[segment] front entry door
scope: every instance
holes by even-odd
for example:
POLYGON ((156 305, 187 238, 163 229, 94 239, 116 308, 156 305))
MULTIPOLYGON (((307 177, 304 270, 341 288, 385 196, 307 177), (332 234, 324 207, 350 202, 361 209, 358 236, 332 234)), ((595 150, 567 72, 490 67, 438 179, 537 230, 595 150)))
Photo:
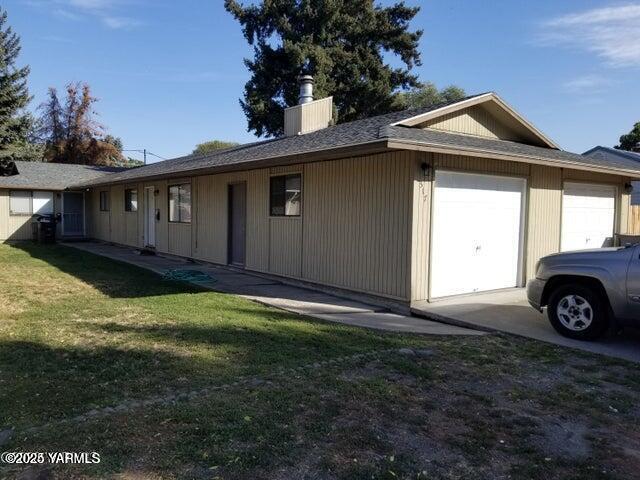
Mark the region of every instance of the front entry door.
POLYGON ((70 237, 84 236, 84 192, 64 192, 63 195, 62 230, 64 236, 72 236, 70 237))
POLYGON ((146 187, 144 191, 144 240, 145 246, 155 248, 156 244, 156 217, 155 194, 155 187, 146 187))
POLYGON ((229 185, 228 190, 229 209, 228 242, 228 263, 233 265, 244 266, 245 262, 246 226, 246 183, 238 183, 229 185))

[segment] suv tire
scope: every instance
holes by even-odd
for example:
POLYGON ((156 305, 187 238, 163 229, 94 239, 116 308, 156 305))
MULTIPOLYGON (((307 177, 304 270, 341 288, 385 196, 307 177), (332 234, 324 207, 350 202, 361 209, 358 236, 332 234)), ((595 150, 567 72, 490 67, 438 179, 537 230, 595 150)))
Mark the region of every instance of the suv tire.
POLYGON ((576 284, 572 285, 562 285, 555 289, 550 296, 547 313, 550 322, 556 331, 566 337, 581 340, 593 340, 603 336, 609 325, 609 316, 606 298, 594 289, 583 285, 576 284))

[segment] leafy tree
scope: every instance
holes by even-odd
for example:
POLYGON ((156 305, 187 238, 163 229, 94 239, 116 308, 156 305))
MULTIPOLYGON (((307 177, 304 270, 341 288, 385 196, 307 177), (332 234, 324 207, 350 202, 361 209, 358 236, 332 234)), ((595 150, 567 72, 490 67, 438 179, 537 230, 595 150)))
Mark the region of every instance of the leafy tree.
POLYGON ((620 144, 614 147, 617 149, 632 151, 640 151, 640 122, 637 122, 633 127, 629 133, 622 135, 619 139, 620 144))
POLYGON ((399 100, 405 108, 415 108, 428 107, 447 102, 461 100, 467 96, 466 92, 460 87, 452 85, 439 90, 434 83, 428 82, 420 87, 407 92, 399 93, 399 100))
POLYGON ((94 120, 95 112, 92 105, 98 100, 91 95, 90 87, 86 84, 70 83, 66 88, 67 95, 63 106, 55 88, 49 88, 49 99, 40 106, 42 112, 41 127, 41 132, 45 140, 45 151, 44 156, 46 161, 61 163, 105 165, 117 165, 127 160, 122 156, 122 144, 121 140, 110 135, 102 137, 104 127, 94 120))
POLYGON ((193 150, 193 154, 199 155, 208 153, 219 150, 233 147, 239 145, 238 143, 234 142, 215 140, 213 140, 197 144, 195 149, 193 150))
POLYGON ((104 137, 103 141, 106 143, 113 145, 119 152, 122 152, 123 148, 123 143, 121 139, 108 134, 104 137))
POLYGON ((363 118, 401 108, 396 94, 396 90, 420 86, 417 77, 409 72, 416 65, 420 65, 418 46, 422 31, 409 31, 409 23, 419 11, 419 7, 409 8, 401 1, 388 8, 374 4, 374 0, 340 0, 324 1, 298 0, 269 0, 245 6, 235 0, 225 0, 225 7, 241 24, 245 38, 254 48, 254 60, 245 59, 245 63, 251 73, 251 78, 245 86, 244 98, 240 102, 248 120, 248 128, 259 136, 277 136, 283 133, 283 109, 297 103, 299 89, 297 78, 301 73, 313 74, 316 83, 315 88, 317 98, 333 95, 337 123, 363 118), (404 66, 395 68, 385 63, 385 56, 390 54, 399 57, 404 66))
POLYGON ((41 152, 36 145, 32 144, 32 133, 33 119, 24 109, 31 100, 26 83, 30 70, 28 66, 17 68, 16 61, 21 49, 19 36, 7 25, 7 12, 0 7, 0 158, 11 160, 41 160, 41 152))

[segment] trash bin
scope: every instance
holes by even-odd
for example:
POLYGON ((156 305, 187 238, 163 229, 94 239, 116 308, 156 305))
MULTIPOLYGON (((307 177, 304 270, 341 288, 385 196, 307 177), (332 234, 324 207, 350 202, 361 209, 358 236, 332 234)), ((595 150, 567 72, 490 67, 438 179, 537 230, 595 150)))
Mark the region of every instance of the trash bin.
POLYGON ((34 230, 34 240, 39 243, 54 243, 56 234, 56 221, 54 215, 39 215, 36 219, 34 230))

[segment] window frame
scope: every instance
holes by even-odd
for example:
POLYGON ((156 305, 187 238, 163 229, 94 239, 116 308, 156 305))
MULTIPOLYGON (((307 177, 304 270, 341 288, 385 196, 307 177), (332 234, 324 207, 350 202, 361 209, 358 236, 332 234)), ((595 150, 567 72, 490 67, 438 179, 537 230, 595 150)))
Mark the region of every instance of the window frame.
POLYGON ((191 182, 181 182, 167 185, 167 215, 168 223, 179 224, 187 224, 187 225, 192 223, 192 205, 193 201, 192 196, 192 186, 191 182), (182 211, 180 207, 182 198, 181 191, 185 186, 189 186, 189 221, 182 220, 182 211), (171 220, 171 190, 174 186, 178 188, 178 220, 171 220))
POLYGON ((109 190, 103 190, 99 191, 99 211, 102 212, 109 212, 110 208, 110 194, 109 190), (103 193, 105 198, 104 207, 103 204, 103 193))
POLYGON ((303 213, 303 173, 297 170, 296 172, 280 173, 270 175, 269 182, 269 218, 290 218, 292 219, 301 218, 303 213), (300 204, 299 213, 294 215, 286 213, 287 199, 287 179, 291 177, 299 177, 300 183, 300 204), (280 214, 274 214, 273 211, 273 191, 272 193, 273 181, 277 178, 284 178, 284 213, 280 214))
POLYGON ((9 215, 19 217, 28 217, 33 216, 33 190, 13 190, 9 190, 9 215), (29 206, 29 213, 18 213, 13 211, 11 207, 11 195, 16 192, 24 192, 28 194, 29 206))
POLYGON ((138 213, 138 188, 124 188, 124 208, 125 212, 130 213, 138 213), (135 208, 132 200, 133 196, 132 193, 135 192, 135 208))

